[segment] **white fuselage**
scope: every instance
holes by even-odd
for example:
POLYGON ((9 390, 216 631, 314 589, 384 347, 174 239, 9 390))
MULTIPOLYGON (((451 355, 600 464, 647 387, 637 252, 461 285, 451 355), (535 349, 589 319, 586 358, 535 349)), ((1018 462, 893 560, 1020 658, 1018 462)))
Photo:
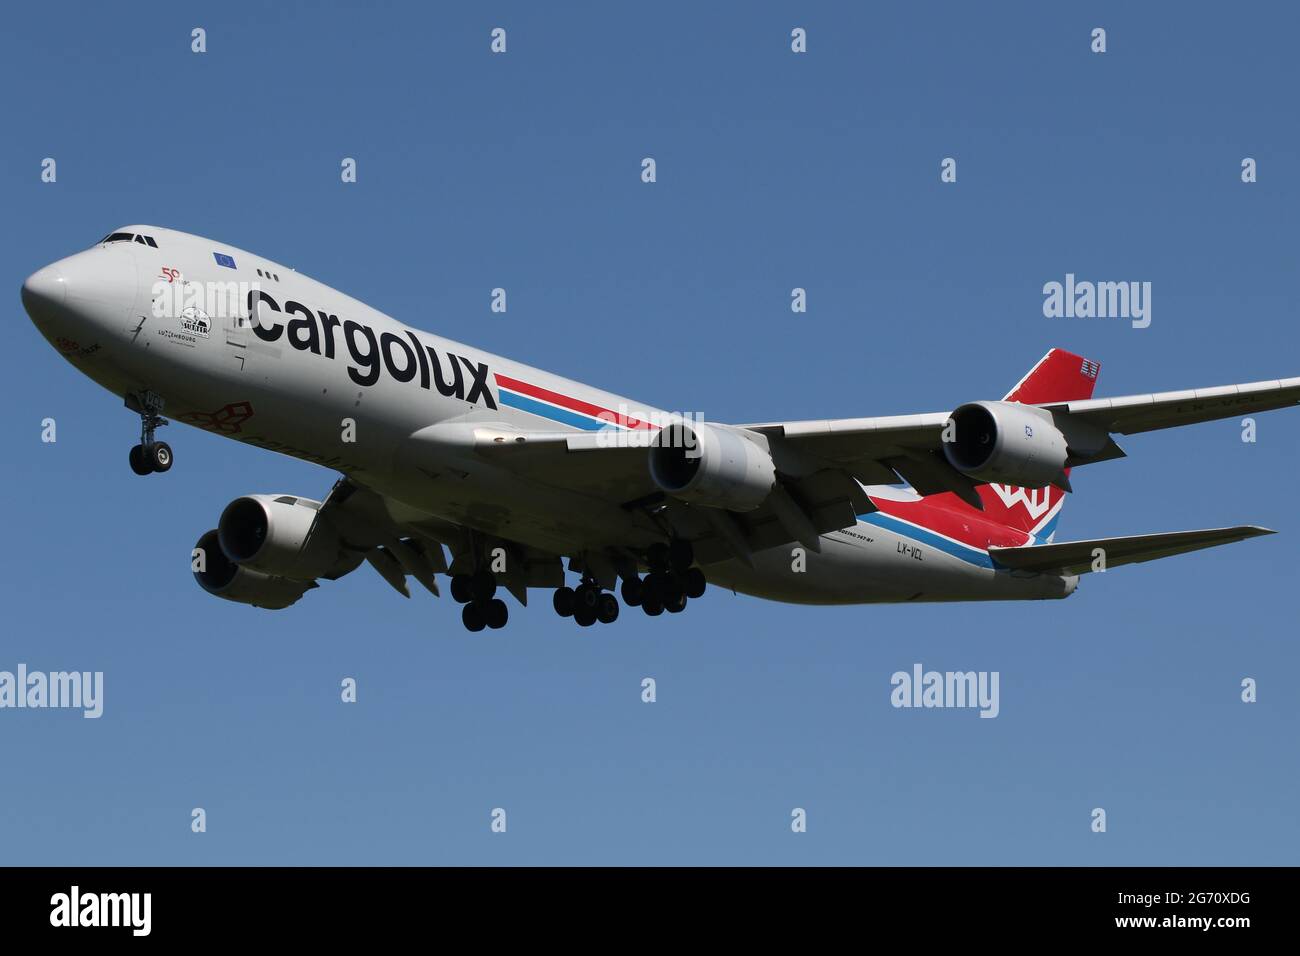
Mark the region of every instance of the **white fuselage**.
MULTIPOLYGON (((565 556, 600 547, 644 547, 661 538, 661 531, 639 511, 505 469, 453 440, 457 425, 503 423, 524 430, 558 431, 588 427, 563 410, 500 391, 497 375, 647 419, 662 411, 406 325, 338 291, 262 257, 188 234, 151 226, 131 226, 121 231, 150 236, 155 246, 129 240, 100 245, 49 266, 30 280, 33 318, 43 335, 80 370, 120 397, 148 391, 164 399, 166 417, 337 470, 384 496, 399 522, 427 515, 565 556), (227 284, 226 308, 214 303, 213 284, 227 284)), ((919 600, 1031 599, 1067 596, 1074 588, 1074 577, 1014 574, 988 566, 987 554, 967 554, 918 532, 863 522, 821 538, 821 553, 806 553, 806 567, 797 569, 789 546, 756 553, 753 568, 731 559, 705 567, 709 581, 763 597, 798 603, 856 603, 919 600)))

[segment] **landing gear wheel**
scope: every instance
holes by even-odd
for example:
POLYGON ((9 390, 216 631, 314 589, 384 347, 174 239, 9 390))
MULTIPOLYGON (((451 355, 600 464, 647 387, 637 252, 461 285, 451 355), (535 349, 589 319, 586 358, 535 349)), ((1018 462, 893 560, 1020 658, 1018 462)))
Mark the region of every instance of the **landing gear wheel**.
POLYGON ((483 607, 483 616, 488 628, 499 629, 506 625, 508 618, 508 609, 504 601, 498 598, 494 598, 483 607))
POLYGON ((664 605, 662 599, 656 594, 646 594, 643 598, 641 605, 642 609, 646 615, 651 617, 661 615, 664 610, 664 605))
POLYGON ((470 593, 475 601, 485 603, 493 599, 497 588, 497 584, 494 575, 489 571, 484 570, 475 573, 470 580, 470 593))
POLYGON ((668 547, 668 556, 672 569, 680 573, 685 572, 694 562, 693 548, 690 542, 679 538, 674 538, 668 547))
POLYGON ((669 582, 668 576, 663 572, 653 572, 644 577, 641 595, 641 599, 643 603, 653 597, 657 602, 662 603, 662 599, 669 582))
POLYGON ((466 604, 470 602, 473 598, 470 587, 470 578, 466 575, 454 575, 451 579, 450 593, 452 597, 457 603, 466 604))
POLYGON ((588 610, 594 614, 598 607, 601 593, 600 589, 590 584, 583 583, 575 590, 576 607, 588 610))
POLYGON ((707 583, 704 573, 698 568, 692 567, 687 570, 684 576, 684 589, 686 596, 692 599, 696 599, 702 596, 706 589, 707 583))
POLYGON ((575 608, 574 615, 574 619, 581 627, 588 627, 594 624, 597 619, 596 611, 580 604, 575 608))
POLYGON ((597 619, 603 624, 613 623, 617 618, 619 614, 619 607, 617 599, 610 593, 602 593, 599 597, 597 612, 597 619))
POLYGON ((125 407, 139 414, 141 422, 140 443, 131 450, 130 461, 132 469, 136 474, 143 475, 155 472, 166 472, 173 464, 173 453, 166 443, 155 441, 155 430, 170 423, 160 415, 164 404, 162 398, 156 394, 146 390, 139 393, 128 393, 125 398, 125 407))
POLYGON ((647 550, 646 560, 648 565, 652 571, 662 571, 667 570, 670 560, 670 554, 668 546, 662 543, 656 543, 647 550))
POLYGON ((173 465, 173 455, 170 446, 165 442, 156 442, 147 453, 146 457, 155 473, 166 473, 173 465))
POLYGON ((565 586, 556 589, 553 596, 553 605, 556 613, 563 617, 570 617, 574 615, 576 606, 576 598, 574 589, 565 586))
POLYGON ((131 448, 129 455, 129 463, 132 470, 136 475, 144 476, 152 473, 154 469, 144 452, 142 445, 136 445, 131 448))
POLYGON ((684 593, 678 592, 665 600, 664 609, 671 613, 679 613, 685 609, 688 599, 684 593))
POLYGON ((462 621, 467 630, 471 632, 478 632, 483 630, 487 624, 482 610, 476 603, 468 603, 464 605, 462 612, 462 621))
POLYGON ((624 603, 630 607, 635 607, 640 605, 644 591, 644 587, 643 583, 639 577, 632 577, 624 580, 621 586, 621 593, 624 603))
POLYGON ((661 596, 665 609, 672 611, 674 606, 680 603, 684 608, 685 590, 680 581, 675 576, 666 580, 660 591, 661 596))

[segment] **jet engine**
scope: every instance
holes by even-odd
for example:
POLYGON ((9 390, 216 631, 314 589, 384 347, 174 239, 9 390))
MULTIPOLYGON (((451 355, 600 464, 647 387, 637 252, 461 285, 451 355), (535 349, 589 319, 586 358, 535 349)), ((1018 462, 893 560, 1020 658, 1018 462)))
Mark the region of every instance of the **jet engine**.
POLYGON ((221 551, 225 557, 242 568, 270 576, 309 582, 321 577, 333 579, 354 569, 362 559, 362 553, 347 549, 330 523, 319 516, 320 502, 288 495, 250 495, 237 498, 226 507, 218 522, 217 533, 221 551))
POLYGON ((1014 403, 984 401, 962 405, 952 413, 953 440, 943 442, 943 452, 948 462, 958 471, 979 482, 993 482, 1027 488, 1045 487, 1062 477, 1068 454, 1066 438, 1056 427, 1049 413, 1033 407, 1014 403))
POLYGON ((196 543, 193 566, 195 580, 208 593, 224 599, 268 609, 281 609, 293 604, 308 590, 317 586, 314 582, 293 580, 272 576, 240 566, 226 556, 219 545, 217 529, 205 533, 196 543))
POLYGON ((675 423, 661 429, 650 446, 649 467, 652 479, 661 490, 683 501, 706 506, 740 512, 753 511, 767 499, 776 482, 775 466, 768 452, 737 429, 700 423, 675 423))

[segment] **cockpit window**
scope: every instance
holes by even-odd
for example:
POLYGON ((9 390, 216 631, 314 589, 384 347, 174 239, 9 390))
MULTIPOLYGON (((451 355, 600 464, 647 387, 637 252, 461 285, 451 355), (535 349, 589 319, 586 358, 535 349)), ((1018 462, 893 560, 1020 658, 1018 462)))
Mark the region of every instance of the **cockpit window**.
POLYGON ((120 242, 129 242, 133 241, 138 243, 147 245, 153 248, 159 248, 156 242, 152 237, 124 232, 116 232, 110 234, 102 239, 96 244, 104 244, 120 242))

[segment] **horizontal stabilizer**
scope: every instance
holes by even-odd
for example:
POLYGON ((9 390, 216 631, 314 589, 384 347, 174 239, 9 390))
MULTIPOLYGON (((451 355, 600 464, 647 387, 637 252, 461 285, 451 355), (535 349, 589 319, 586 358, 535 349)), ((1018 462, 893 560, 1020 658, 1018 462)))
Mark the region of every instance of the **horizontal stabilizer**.
POLYGON ((1021 547, 989 547, 989 553, 996 563, 1011 569, 1046 573, 1079 574, 1092 571, 1099 556, 1104 556, 1104 569, 1148 561, 1274 533, 1272 530, 1255 526, 1240 526, 1231 528, 1209 529, 1108 538, 1021 547))

